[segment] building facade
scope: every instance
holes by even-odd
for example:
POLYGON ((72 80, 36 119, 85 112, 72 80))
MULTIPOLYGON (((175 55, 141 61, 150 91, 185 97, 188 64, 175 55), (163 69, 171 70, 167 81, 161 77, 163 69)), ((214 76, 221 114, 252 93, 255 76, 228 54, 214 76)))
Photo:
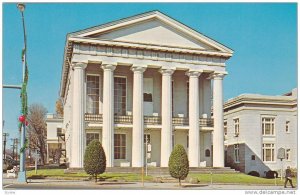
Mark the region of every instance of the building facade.
POLYGON ((248 174, 253 171, 258 172, 263 178, 268 170, 277 171, 280 175, 282 166, 284 169, 288 166, 293 168, 297 168, 297 89, 295 89, 290 93, 279 96, 271 96, 252 94, 244 94, 229 100, 224 105, 224 124, 226 159, 226 165, 239 170, 248 174), (283 160, 278 159, 279 148, 283 148, 285 152, 285 156, 283 160))
POLYGON ((62 126, 63 124, 63 117, 55 114, 47 114, 46 118, 47 130, 47 135, 46 144, 47 152, 46 161, 48 164, 52 164, 56 163, 56 164, 64 162, 66 157, 65 152, 65 139, 62 126))
POLYGON ((183 144, 188 154, 191 167, 209 166, 224 167, 223 120, 223 90, 222 85, 223 77, 227 74, 225 63, 233 54, 232 50, 173 19, 157 11, 154 11, 68 34, 66 42, 60 89, 60 95, 64 103, 64 114, 62 128, 65 135, 67 160, 72 168, 82 168, 84 152, 87 145, 94 139, 100 140, 106 154, 107 167, 121 166, 142 167, 146 162, 151 166, 167 167, 170 154, 175 144, 183 144), (214 118, 211 117, 211 109, 213 105, 214 118))

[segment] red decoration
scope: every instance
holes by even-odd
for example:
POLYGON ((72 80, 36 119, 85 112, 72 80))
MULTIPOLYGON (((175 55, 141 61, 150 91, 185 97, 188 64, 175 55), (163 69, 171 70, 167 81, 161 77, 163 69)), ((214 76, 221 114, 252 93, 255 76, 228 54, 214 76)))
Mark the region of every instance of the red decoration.
POLYGON ((25 125, 28 126, 28 121, 25 121, 25 125))
POLYGON ((19 121, 22 123, 26 122, 25 121, 25 117, 26 116, 22 115, 19 117, 19 121))

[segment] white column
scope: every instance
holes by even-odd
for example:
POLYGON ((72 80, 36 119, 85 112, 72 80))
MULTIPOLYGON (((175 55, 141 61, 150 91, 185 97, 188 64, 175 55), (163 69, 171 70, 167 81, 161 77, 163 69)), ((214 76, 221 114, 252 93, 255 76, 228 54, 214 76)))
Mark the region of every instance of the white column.
POLYGON ((73 103, 72 112, 72 148, 71 152, 72 152, 70 163, 70 167, 75 168, 83 168, 84 146, 85 133, 84 112, 84 104, 85 106, 84 97, 84 85, 85 73, 85 69, 87 65, 86 63, 75 63, 72 67, 74 71, 73 74, 73 100, 72 105, 73 103))
POLYGON ((214 81, 213 86, 213 114, 214 122, 213 143, 213 167, 224 167, 224 141, 223 110, 223 92, 222 83, 224 75, 225 74, 213 74, 212 76, 214 81))
POLYGON ((134 74, 133 83, 133 119, 132 140, 132 167, 143 167, 144 165, 144 144, 143 146, 144 137, 143 139, 144 133, 144 125, 143 98, 143 72, 144 72, 146 68, 144 67, 132 67, 131 70, 132 70, 134 74))
POLYGON ((209 119, 211 116, 211 79, 207 79, 207 78, 203 80, 203 101, 204 103, 203 108, 203 112, 208 115, 207 116, 209 119))
POLYGON ((192 167, 199 167, 200 163, 200 145, 199 114, 199 77, 201 73, 197 71, 190 71, 185 74, 190 77, 189 78, 189 152, 188 150, 189 156, 189 166, 192 167))
POLYGON ((103 85, 103 122, 102 139, 102 143, 106 156, 106 166, 109 167, 113 167, 114 163, 114 110, 114 81, 113 72, 117 66, 109 64, 104 64, 103 63, 102 68, 104 72, 103 85))
POLYGON ((168 163, 170 155, 172 151, 172 132, 173 128, 172 123, 172 86, 171 88, 172 80, 172 75, 174 71, 175 70, 167 69, 161 69, 160 72, 162 75, 162 98, 161 113, 162 119, 161 140, 161 167, 168 167, 168 163))

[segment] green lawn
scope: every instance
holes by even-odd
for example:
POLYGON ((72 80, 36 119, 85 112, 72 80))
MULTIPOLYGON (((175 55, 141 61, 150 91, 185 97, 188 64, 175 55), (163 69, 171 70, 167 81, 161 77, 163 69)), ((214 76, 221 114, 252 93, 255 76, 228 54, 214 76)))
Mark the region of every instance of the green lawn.
MULTIPOLYGON (((275 185, 275 179, 268 179, 251 176, 241 173, 232 173, 228 174, 212 174, 212 183, 225 183, 246 184, 264 184, 275 185)), ((28 178, 55 178, 71 180, 78 180, 87 179, 91 176, 83 172, 75 173, 64 173, 64 169, 39 169, 36 175, 34 170, 28 171, 26 172, 28 178)), ((133 173, 129 174, 125 173, 105 173, 98 176, 106 181, 117 181, 117 180, 133 182, 134 181, 141 181, 142 179, 140 174, 133 173)), ((211 182, 211 174, 189 174, 188 177, 191 178, 198 178, 199 181, 206 184, 211 182)), ((144 176, 144 181, 153 181, 154 178, 151 176, 144 176)), ((276 179, 277 185, 283 185, 284 179, 281 182, 279 177, 276 179)), ((297 182, 296 178, 293 178, 293 184, 296 186, 297 182)))
MULTIPOLYGON (((78 180, 87 179, 91 176, 84 172, 72 173, 64 173, 64 169, 41 169, 39 170, 38 170, 36 175, 34 170, 29 171, 25 171, 28 178, 33 178, 31 179, 38 178, 46 178, 44 177, 51 178, 56 178, 73 180, 80 179, 78 180)), ((117 180, 130 181, 140 181, 142 180, 142 176, 140 174, 136 174, 132 173, 133 174, 127 173, 106 173, 98 175, 98 179, 99 178, 105 179, 105 181, 113 181, 117 180)), ((144 180, 147 181, 152 181, 153 178, 150 176, 144 176, 144 180)))
MULTIPOLYGON (((209 174, 189 174, 189 177, 194 178, 199 178, 197 179, 201 182, 199 183, 210 183, 211 181, 211 176, 212 178, 212 182, 215 183, 231 183, 250 184, 271 184, 269 185, 275 184, 275 179, 269 179, 258 177, 251 176, 241 173, 236 173, 234 174, 213 174, 212 176, 209 174)), ((284 183, 284 177, 282 182, 281 180, 280 182, 280 178, 276 178, 276 181, 277 185, 283 185, 284 183)), ((293 184, 295 185, 297 181, 296 182, 296 178, 293 178, 293 184)))

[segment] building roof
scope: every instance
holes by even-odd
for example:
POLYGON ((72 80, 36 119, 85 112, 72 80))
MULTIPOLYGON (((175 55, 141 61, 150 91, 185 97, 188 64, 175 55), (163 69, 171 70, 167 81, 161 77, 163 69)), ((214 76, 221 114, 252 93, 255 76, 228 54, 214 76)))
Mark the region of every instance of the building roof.
MULTIPOLYGON (((231 57, 233 53, 233 50, 226 46, 181 23, 166 15, 158 11, 151 11, 145 13, 122 19, 104 24, 85 29, 70 33, 67 35, 66 40, 64 56, 62 70, 61 82, 60 87, 60 96, 64 97, 71 60, 73 48, 73 43, 84 43, 101 45, 117 45, 119 46, 123 44, 124 47, 127 47, 128 43, 123 41, 110 40, 104 39, 99 38, 101 34, 110 33, 127 27, 129 28, 135 24, 139 24, 151 20, 156 20, 162 23, 175 29, 183 35, 190 37, 214 49, 212 51, 206 50, 198 50, 194 48, 181 48, 191 52, 203 52, 203 55, 217 55, 222 56, 227 59, 231 57)), ((150 48, 154 45, 148 45, 144 43, 133 42, 135 48, 139 43, 141 47, 145 47, 150 48)), ((157 44, 155 50, 161 47, 161 51, 166 51, 166 46, 157 44)))
POLYGON ((224 110, 226 111, 234 109, 243 106, 248 105, 246 106, 257 105, 263 106, 261 105, 270 106, 281 106, 296 107, 297 105, 297 89, 293 89, 292 92, 281 95, 271 96, 271 95, 251 94, 242 94, 236 97, 230 99, 224 103, 224 110))

